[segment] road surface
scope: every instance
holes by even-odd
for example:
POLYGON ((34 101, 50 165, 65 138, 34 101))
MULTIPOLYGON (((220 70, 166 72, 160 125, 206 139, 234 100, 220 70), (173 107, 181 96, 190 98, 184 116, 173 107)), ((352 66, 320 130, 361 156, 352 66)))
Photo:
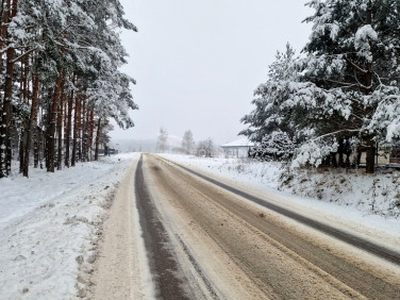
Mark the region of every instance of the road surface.
POLYGON ((400 257, 398 253, 350 235, 291 211, 283 209, 231 186, 206 178, 200 174, 187 170, 156 155, 143 155, 136 168, 134 183, 137 209, 154 290, 153 296, 158 299, 400 299, 400 257))

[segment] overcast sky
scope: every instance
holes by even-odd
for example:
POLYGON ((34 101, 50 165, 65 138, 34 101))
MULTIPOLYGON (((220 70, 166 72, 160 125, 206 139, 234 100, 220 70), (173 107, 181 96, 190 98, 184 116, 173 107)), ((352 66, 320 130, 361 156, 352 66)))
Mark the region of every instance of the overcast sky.
POLYGON ((120 0, 125 7, 126 17, 138 27, 139 33, 123 33, 123 42, 130 56, 129 64, 122 70, 136 79, 137 85, 133 87, 133 96, 140 109, 131 113, 136 127, 125 131, 117 130, 110 135, 115 138, 134 139, 157 139, 160 127, 164 127, 170 136, 183 136, 184 132, 190 129, 196 141, 211 137, 217 143, 223 143, 236 139, 239 131, 245 127, 240 122, 241 117, 252 110, 251 102, 255 88, 261 83, 266 81, 267 67, 274 61, 277 50, 284 50, 286 42, 290 42, 296 50, 300 51, 307 41, 310 34, 310 26, 301 22, 310 14, 311 10, 303 5, 307 1, 291 0, 188 0, 120 0))

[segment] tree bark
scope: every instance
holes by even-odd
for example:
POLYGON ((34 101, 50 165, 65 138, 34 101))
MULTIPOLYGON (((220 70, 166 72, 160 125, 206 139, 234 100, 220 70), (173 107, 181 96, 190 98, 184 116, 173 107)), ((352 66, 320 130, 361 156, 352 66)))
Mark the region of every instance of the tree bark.
POLYGON ((11 171, 12 147, 11 143, 12 135, 13 106, 12 105, 13 87, 14 65, 12 61, 14 57, 14 48, 9 48, 6 52, 7 61, 6 66, 6 77, 4 90, 3 109, 2 115, 3 119, 2 121, 3 125, 2 129, 3 147, 3 167, 0 173, 0 177, 5 177, 9 175, 11 171))
POLYGON ((82 100, 82 109, 80 117, 81 123, 81 145, 80 160, 82 161, 86 161, 86 145, 87 141, 86 122, 86 109, 87 111, 86 105, 86 101, 82 100))
POLYGON ((26 145, 25 144, 25 138, 27 129, 26 127, 27 125, 25 121, 22 121, 21 124, 20 128, 19 139, 18 144, 19 142, 19 149, 18 147, 19 153, 19 173, 23 173, 23 167, 25 150, 24 150, 26 145))
POLYGON ((56 84, 55 84, 52 102, 50 106, 49 116, 49 121, 48 128, 46 133, 47 157, 47 162, 46 166, 48 172, 55 172, 55 138, 56 120, 57 112, 59 101, 59 97, 61 81, 61 76, 58 76, 56 80, 56 84))
POLYGON ((94 112, 93 107, 90 112, 90 129, 89 140, 88 145, 89 143, 89 148, 88 150, 90 155, 90 159, 93 159, 93 155, 92 150, 93 145, 94 127, 94 112))
MULTIPOLYGON (((1 151, 0 156, 0 177, 7 177, 11 171, 12 147, 11 143, 12 135, 12 126, 13 108, 12 104, 14 71, 14 64, 13 60, 15 55, 15 49, 9 46, 6 51, 6 71, 4 89, 4 94, 2 112, 2 122, 0 146, 1 151)), ((7 1, 4 19, 8 24, 12 19, 15 16, 18 2, 14 0, 11 4, 11 0, 7 0, 7 1)), ((10 44, 10 37, 5 27, 4 35, 6 40, 6 47, 10 44)))
POLYGON ((99 155, 99 146, 100 142, 101 126, 101 117, 99 117, 97 124, 96 140, 95 151, 95 161, 98 161, 99 155))
POLYGON ((76 162, 77 151, 79 135, 79 126, 80 106, 80 95, 79 91, 75 100, 74 122, 73 137, 72 147, 71 166, 75 166, 76 162))
MULTIPOLYGON (((3 49, 5 42, 7 34, 7 26, 4 25, 9 21, 9 14, 10 0, 2 0, 1 7, 1 30, 0 35, 1 33, 0 44, 0 49, 3 49)), ((5 126, 4 122, 3 113, 4 99, 2 98, 0 102, 0 178, 6 176, 4 168, 5 166, 5 160, 3 147, 4 147, 3 131, 3 127, 5 126)), ((3 54, 0 54, 0 70, 4 69, 3 68, 3 54)))
POLYGON ((370 174, 374 173, 375 165, 375 156, 376 148, 374 143, 370 137, 367 138, 366 157, 366 173, 370 174))
MULTIPOLYGON (((65 166, 69 168, 70 166, 70 148, 71 140, 72 120, 72 115, 74 95, 74 91, 72 90, 69 96, 68 103, 68 107, 67 120, 65 136, 66 137, 65 142, 65 166)), ((75 75, 73 75, 73 83, 75 83, 75 75)))
MULTIPOLYGON (((35 140, 36 140, 37 121, 38 105, 38 97, 39 79, 38 75, 34 75, 33 78, 33 84, 32 99, 30 116, 28 126, 27 137, 27 141, 25 149, 24 159, 23 166, 23 176, 28 177, 29 175, 29 155, 32 142, 32 134, 35 140)), ((37 168, 37 164, 36 162, 36 166, 37 168)))
MULTIPOLYGON (((28 117, 24 117, 21 124, 19 140, 19 169, 20 173, 24 174, 25 164, 25 155, 29 155, 29 151, 27 154, 26 148, 28 147, 28 139, 29 125, 29 121, 28 117)), ((28 83, 29 61, 29 54, 21 61, 21 65, 20 70, 21 68, 20 79, 20 99, 25 105, 29 106, 28 91, 28 83)))
MULTIPOLYGON (((373 142, 371 137, 368 136, 366 140, 367 147, 366 150, 366 173, 374 173, 375 165, 375 151, 376 151, 374 142, 373 142)), ((369 86, 369 89, 366 94, 370 94, 371 93, 372 81, 372 76, 373 72, 372 67, 373 66, 372 61, 370 63, 369 61, 366 63, 367 73, 365 76, 365 83, 368 88, 369 86)), ((372 4, 370 0, 368 6, 366 23, 372 25, 372 4)), ((367 115, 373 113, 371 112, 375 109, 371 108, 367 109, 367 115)))
POLYGON ((57 170, 61 170, 62 168, 62 150, 63 142, 62 144, 63 139, 62 135, 64 112, 63 113, 63 108, 66 98, 65 90, 64 89, 66 81, 65 74, 64 70, 61 75, 62 77, 60 87, 60 92, 61 96, 59 97, 60 99, 58 105, 57 127, 57 133, 58 141, 57 150, 58 148, 57 155, 57 170))

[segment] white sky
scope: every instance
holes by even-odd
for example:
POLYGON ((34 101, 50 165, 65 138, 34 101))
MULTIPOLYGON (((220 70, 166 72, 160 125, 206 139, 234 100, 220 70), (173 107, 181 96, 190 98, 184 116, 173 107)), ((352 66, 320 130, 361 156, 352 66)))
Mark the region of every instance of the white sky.
POLYGON ((110 134, 113 138, 134 139, 157 139, 160 127, 164 127, 170 136, 182 136, 186 130, 192 130, 196 142, 211 136, 216 143, 223 143, 237 138, 237 133, 245 127, 239 122, 243 116, 252 110, 253 91, 261 83, 266 81, 268 66, 274 61, 277 50, 284 51, 286 42, 290 42, 296 50, 300 51, 307 41, 310 34, 310 25, 301 23, 312 11, 303 4, 307 1, 285 0, 203 0, 199 1, 171 0, 120 0, 125 8, 126 16, 139 28, 139 33, 123 33, 123 43, 130 56, 129 63, 123 70, 137 80, 137 85, 133 87, 133 96, 140 109, 131 113, 136 127, 125 131, 116 130, 110 134))

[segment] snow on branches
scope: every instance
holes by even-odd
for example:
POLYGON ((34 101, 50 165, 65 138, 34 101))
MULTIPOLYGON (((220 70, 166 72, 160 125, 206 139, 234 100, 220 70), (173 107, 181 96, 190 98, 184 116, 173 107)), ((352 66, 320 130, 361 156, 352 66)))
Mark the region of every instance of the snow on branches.
POLYGON ((66 166, 74 165, 76 159, 84 161, 89 160, 96 140, 96 153, 107 132, 108 119, 114 118, 120 127, 130 127, 134 125, 127 111, 137 108, 130 91, 130 85, 136 82, 118 69, 126 62, 127 53, 121 43, 120 34, 121 29, 137 31, 136 27, 124 17, 123 8, 119 0, 84 1, 78 0, 10 0, 2 1, 0 14, 3 25, 1 35, 1 50, 3 66, 0 76, 3 96, 0 105, 0 178, 10 175, 12 152, 19 153, 20 171, 27 177, 31 149, 35 151, 35 166, 39 165, 39 157, 45 155, 47 171, 53 172, 56 164, 60 170, 63 161, 66 166), (45 142, 37 140, 44 135, 45 142), (44 144, 47 149, 38 149, 44 144))
POLYGON ((320 165, 325 158, 337 150, 337 142, 351 139, 358 142, 367 153, 367 172, 373 172, 374 154, 377 147, 400 137, 400 77, 400 19, 398 15, 400 8, 400 3, 395 0, 382 1, 360 0, 313 0, 307 4, 316 12, 305 21, 313 23, 313 32, 308 43, 304 49, 302 57, 295 57, 293 49, 288 46, 285 53, 278 53, 276 60, 270 67, 268 80, 257 88, 255 95, 259 97, 253 101, 257 108, 241 120, 250 127, 242 133, 260 145, 268 141, 268 148, 275 132, 285 132, 288 138, 298 146, 295 152, 295 164, 305 164, 320 165))
POLYGON ((372 28, 371 24, 368 24, 363 26, 358 29, 355 35, 354 44, 355 49, 358 50, 357 54, 361 57, 365 58, 368 62, 372 62, 373 58, 373 56, 371 46, 371 41, 372 41, 376 42, 378 39, 378 35, 376 31, 372 28))

